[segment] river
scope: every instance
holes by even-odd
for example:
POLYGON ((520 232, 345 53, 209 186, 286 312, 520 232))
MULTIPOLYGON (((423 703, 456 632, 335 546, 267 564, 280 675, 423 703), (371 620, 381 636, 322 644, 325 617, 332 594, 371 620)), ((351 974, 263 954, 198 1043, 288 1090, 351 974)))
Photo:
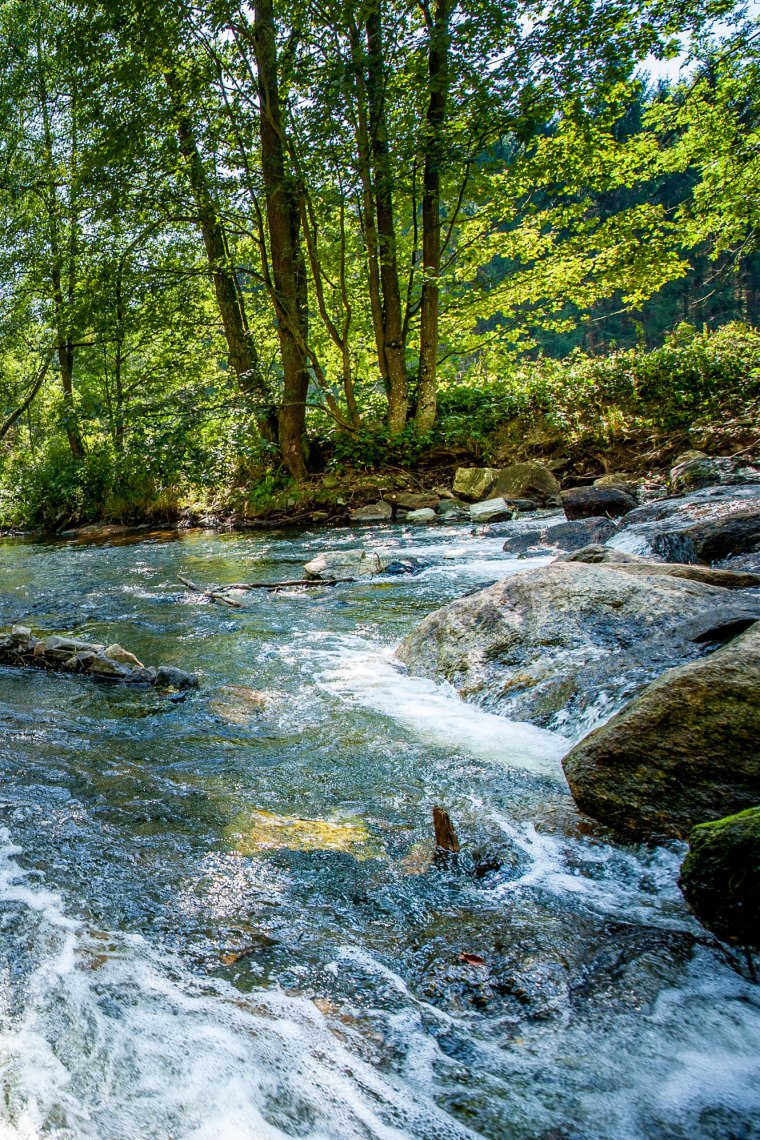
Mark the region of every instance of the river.
POLYGON ((388 525, 377 529, 230 534, 193 532, 102 543, 0 541, 0 626, 19 620, 39 631, 73 632, 89 641, 119 642, 149 664, 171 664, 199 674, 202 688, 178 703, 153 690, 111 686, 83 678, 0 669, 0 1083, 1 1140, 266 1140, 270 1138, 455 1140, 473 1136, 513 1140, 746 1140, 760 1135, 760 991, 689 914, 676 884, 683 847, 621 846, 576 814, 560 768, 568 737, 491 715, 439 686, 409 677, 393 662, 393 648, 421 617, 467 591, 542 562, 507 558, 500 538, 472 534, 464 525, 414 529, 388 525), (423 572, 314 590, 247 593, 242 611, 208 603, 176 585, 178 574, 204 583, 292 578, 317 551, 361 545, 423 560, 423 572), (432 805, 451 812, 465 853, 458 868, 431 867, 432 805))

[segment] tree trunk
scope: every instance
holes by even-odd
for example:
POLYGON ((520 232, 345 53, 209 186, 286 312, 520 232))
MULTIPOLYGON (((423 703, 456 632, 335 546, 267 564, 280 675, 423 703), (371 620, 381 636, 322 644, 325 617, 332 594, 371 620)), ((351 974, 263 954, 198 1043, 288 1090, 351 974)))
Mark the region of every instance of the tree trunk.
POLYGON ((428 53, 429 95, 425 130, 422 211, 422 286, 420 310, 420 352, 415 423, 420 433, 431 430, 436 417, 439 298, 439 278, 441 263, 440 195, 443 137, 449 81, 448 68, 450 0, 436 0, 428 53))
POLYGON ((309 380, 307 361, 307 285, 305 265, 300 240, 300 221, 297 194, 286 172, 277 73, 277 54, 272 0, 257 0, 255 7, 254 42, 259 92, 259 126, 275 307, 284 381, 284 398, 279 420, 279 438, 285 463, 295 481, 303 481, 308 475, 304 453, 305 409, 309 380))
POLYGON ((257 351, 248 326, 244 300, 230 252, 227 239, 195 139, 191 123, 181 93, 180 82, 173 72, 165 72, 164 76, 175 113, 177 138, 198 213, 198 221, 213 281, 217 303, 227 344, 229 366, 242 392, 255 394, 258 405, 256 420, 261 436, 272 443, 276 439, 277 422, 271 394, 263 376, 257 351))
POLYGON ((408 378, 406 366, 401 295, 397 262, 393 200, 393 177, 390 160, 385 105, 385 73, 380 0, 374 0, 366 19, 367 57, 367 87, 370 117, 370 144, 375 174, 374 187, 380 278, 383 302, 384 353, 386 362, 389 406, 388 425, 392 434, 399 434, 405 428, 408 412, 408 378))

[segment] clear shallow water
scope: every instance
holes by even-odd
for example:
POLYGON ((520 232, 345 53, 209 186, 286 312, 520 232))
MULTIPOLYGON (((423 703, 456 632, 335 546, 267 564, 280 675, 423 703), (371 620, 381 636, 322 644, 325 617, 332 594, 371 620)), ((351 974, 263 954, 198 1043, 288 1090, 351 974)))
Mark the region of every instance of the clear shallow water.
POLYGON ((177 706, 154 692, 111 688, 82 679, 0 670, 0 1137, 125 1138, 418 1137, 593 1138, 760 1137, 760 996, 689 916, 676 886, 680 849, 619 848, 579 821, 560 772, 567 738, 490 715, 432 684, 405 676, 392 660, 393 645, 431 609, 501 575, 536 565, 502 555, 503 538, 472 536, 461 526, 427 531, 387 527, 376 531, 227 536, 204 533, 98 546, 0 542, 0 620, 120 642, 149 663, 172 663, 202 674, 202 690, 177 706), (244 612, 206 604, 175 585, 178 573, 200 582, 289 578, 317 550, 360 544, 423 558, 431 565, 416 578, 385 578, 323 590, 246 594, 244 612), (462 874, 430 868, 432 804, 449 808, 468 853, 462 874), (460 961, 462 951, 485 959, 483 966, 460 961))

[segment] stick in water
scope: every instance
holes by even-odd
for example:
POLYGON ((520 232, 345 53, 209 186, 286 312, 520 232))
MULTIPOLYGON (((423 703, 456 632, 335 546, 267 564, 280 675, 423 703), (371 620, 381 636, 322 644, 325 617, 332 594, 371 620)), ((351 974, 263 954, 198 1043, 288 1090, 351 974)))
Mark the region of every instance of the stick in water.
POLYGON ((438 806, 433 806, 433 821, 436 847, 435 860, 436 864, 450 864, 456 862, 460 848, 458 839, 455 830, 448 812, 438 806))

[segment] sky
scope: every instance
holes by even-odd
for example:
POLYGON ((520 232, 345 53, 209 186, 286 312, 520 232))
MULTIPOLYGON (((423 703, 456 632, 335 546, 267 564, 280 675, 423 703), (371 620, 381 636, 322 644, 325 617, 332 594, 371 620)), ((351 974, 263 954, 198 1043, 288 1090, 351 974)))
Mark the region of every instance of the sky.
MULTIPOLYGON (((658 60, 650 56, 645 62, 645 67, 654 80, 665 79, 673 83, 688 76, 690 67, 688 56, 687 46, 685 43, 684 51, 679 57, 668 60, 658 60)), ((751 18, 756 19, 760 18, 760 0, 749 0, 746 5, 747 15, 751 18)), ((728 26, 724 24, 717 24, 715 29, 718 33, 729 31, 728 26)))

